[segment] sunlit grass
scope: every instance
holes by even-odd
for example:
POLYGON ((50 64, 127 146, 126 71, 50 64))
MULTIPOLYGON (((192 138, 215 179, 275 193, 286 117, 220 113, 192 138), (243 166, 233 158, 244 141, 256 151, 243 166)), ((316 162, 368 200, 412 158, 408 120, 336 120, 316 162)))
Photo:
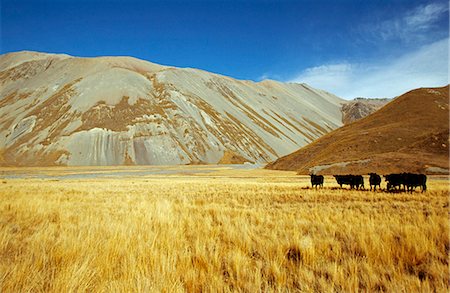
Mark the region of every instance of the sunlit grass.
POLYGON ((399 194, 331 189, 333 180, 327 177, 325 184, 329 188, 314 190, 305 188, 308 184, 307 178, 298 179, 290 173, 276 177, 274 171, 255 171, 187 176, 155 176, 147 178, 71 180, 57 181, 33 179, 2 180, 0 184, 0 292, 44 291, 49 292, 87 291, 91 292, 184 291, 260 291, 293 290, 322 292, 341 291, 379 291, 402 292, 432 291, 445 292, 449 289, 448 255, 449 251, 448 181, 430 179, 427 193, 399 194))

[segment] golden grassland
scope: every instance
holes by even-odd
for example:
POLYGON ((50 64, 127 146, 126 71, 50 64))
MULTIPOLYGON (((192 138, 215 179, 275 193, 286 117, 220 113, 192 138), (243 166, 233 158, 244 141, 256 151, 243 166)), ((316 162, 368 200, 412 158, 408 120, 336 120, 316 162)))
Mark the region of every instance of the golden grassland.
POLYGON ((240 291, 248 292, 267 291, 343 292, 372 291, 403 292, 449 292, 448 260, 449 248, 449 180, 429 179, 428 192, 411 194, 340 190, 330 177, 326 178, 324 189, 309 189, 308 177, 299 178, 292 172, 260 170, 218 170, 214 173, 133 177, 118 179, 99 178, 70 180, 32 179, 1 179, 0 184, 0 292, 161 292, 240 291))

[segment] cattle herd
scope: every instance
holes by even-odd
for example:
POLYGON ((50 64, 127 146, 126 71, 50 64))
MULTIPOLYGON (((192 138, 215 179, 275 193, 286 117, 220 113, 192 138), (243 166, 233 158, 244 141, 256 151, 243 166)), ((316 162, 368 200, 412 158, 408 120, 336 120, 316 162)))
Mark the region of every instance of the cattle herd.
MULTIPOLYGON (((422 192, 426 191, 426 184, 427 178, 425 174, 402 173, 385 175, 384 176, 386 183, 386 190, 390 192, 401 191, 406 191, 410 192, 414 191, 416 187, 421 187, 422 192)), ((350 185, 350 189, 365 189, 363 176, 359 175, 334 175, 334 177, 342 189, 342 185, 350 185)), ((377 185, 380 190, 382 180, 381 176, 375 173, 369 173, 370 190, 376 191, 377 185)), ((311 174, 311 183, 312 187, 323 187, 324 180, 324 176, 311 174)))

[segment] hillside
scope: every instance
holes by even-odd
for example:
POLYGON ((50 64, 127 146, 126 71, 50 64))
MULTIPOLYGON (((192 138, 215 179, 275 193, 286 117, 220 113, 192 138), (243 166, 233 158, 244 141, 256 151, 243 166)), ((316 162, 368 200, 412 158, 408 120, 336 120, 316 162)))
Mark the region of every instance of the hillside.
POLYGON ((265 163, 292 152, 342 125, 341 99, 327 92, 312 88, 305 84, 283 83, 268 80, 260 82, 243 81, 195 69, 164 66, 129 57, 107 57, 85 58, 33 52, 19 52, 0 55, 0 166, 96 165, 155 165, 246 162, 265 163))
POLYGON ((387 173, 408 171, 413 172, 440 173, 447 173, 449 168, 449 86, 439 88, 424 88, 413 90, 398 97, 376 112, 360 120, 342 127, 318 139, 309 145, 268 165, 267 168, 281 170, 297 170, 304 175, 313 172, 324 174, 355 173, 365 174, 369 172, 387 173))

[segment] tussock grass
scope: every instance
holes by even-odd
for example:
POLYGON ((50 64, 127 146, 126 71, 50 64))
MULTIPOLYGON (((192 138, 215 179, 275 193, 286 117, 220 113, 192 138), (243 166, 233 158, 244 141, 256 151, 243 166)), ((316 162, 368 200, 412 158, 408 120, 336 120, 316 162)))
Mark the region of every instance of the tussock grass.
POLYGON ((49 292, 88 291, 92 292, 183 291, 303 291, 307 292, 364 291, 414 292, 425 291, 447 292, 449 288, 449 266, 448 181, 429 180, 429 189, 427 193, 393 194, 377 192, 324 189, 304 189, 308 181, 272 177, 238 178, 191 176, 173 178, 160 176, 151 178, 57 181, 30 179, 4 180, 0 187, 0 292, 44 291, 49 292))

